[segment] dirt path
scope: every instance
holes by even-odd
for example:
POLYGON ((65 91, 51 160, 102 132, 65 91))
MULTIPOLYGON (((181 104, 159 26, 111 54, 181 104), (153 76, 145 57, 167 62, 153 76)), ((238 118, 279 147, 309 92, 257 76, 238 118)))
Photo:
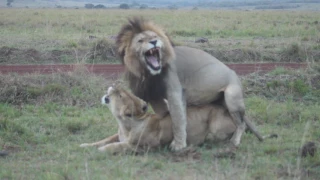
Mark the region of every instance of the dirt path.
MULTIPOLYGON (((119 75, 123 73, 124 69, 122 65, 118 64, 111 65, 109 64, 101 64, 89 65, 91 64, 81 65, 72 64, 68 65, 0 65, 0 73, 11 73, 13 72, 21 74, 28 73, 35 73, 48 74, 58 72, 69 72, 84 68, 90 73, 100 74, 114 77, 119 75)), ((307 63, 248 63, 244 64, 225 64, 235 71, 239 75, 245 75, 250 73, 260 71, 258 72, 264 73, 272 70, 277 67, 281 67, 295 69, 302 69, 307 67, 307 63)))

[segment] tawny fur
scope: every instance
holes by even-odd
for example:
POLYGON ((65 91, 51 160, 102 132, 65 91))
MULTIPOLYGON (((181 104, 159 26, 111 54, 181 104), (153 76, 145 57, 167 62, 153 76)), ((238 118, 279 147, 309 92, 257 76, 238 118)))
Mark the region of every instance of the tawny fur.
POLYGON ((255 128, 247 119, 245 115, 245 108, 241 83, 236 73, 220 61, 202 50, 181 46, 173 46, 170 39, 163 30, 149 21, 139 18, 134 18, 122 27, 117 37, 117 43, 119 55, 126 69, 126 78, 133 93, 144 100, 150 103, 155 112, 160 116, 164 116, 169 112, 172 118, 172 126, 174 137, 171 147, 176 151, 186 146, 186 130, 187 126, 186 115, 186 106, 202 106, 213 102, 223 98, 224 103, 237 127, 236 131, 231 140, 236 147, 240 144, 240 140, 247 124, 250 130, 262 141, 262 136, 257 132, 255 128), (157 59, 160 65, 160 69, 154 68, 148 64, 146 52, 148 52, 154 42, 161 42, 157 49, 159 49, 157 59), (162 100, 167 98, 170 105, 169 110, 162 100))
MULTIPOLYGON (((93 143, 89 143, 81 144, 81 147, 92 146, 100 146, 99 151, 106 151, 113 154, 128 152, 143 152, 152 150, 164 146, 169 145, 173 138, 172 125, 172 118, 168 115, 162 117, 146 112, 145 106, 145 102, 121 87, 113 87, 105 97, 107 98, 109 108, 114 116, 117 120, 119 127, 118 133, 103 140, 93 143)), ((205 140, 210 141, 224 141, 229 139, 236 129, 236 128, 227 109, 220 105, 212 105, 214 104, 200 107, 187 107, 187 145, 201 145, 205 140)))

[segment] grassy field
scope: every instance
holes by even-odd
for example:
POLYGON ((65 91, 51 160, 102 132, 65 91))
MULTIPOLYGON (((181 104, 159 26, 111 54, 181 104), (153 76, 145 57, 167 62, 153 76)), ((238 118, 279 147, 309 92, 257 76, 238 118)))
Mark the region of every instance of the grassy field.
POLYGON ((318 179, 320 175, 320 151, 316 152, 314 156, 301 157, 299 151, 303 144, 311 140, 319 147, 320 141, 320 112, 319 71, 311 70, 304 72, 290 71, 279 68, 266 75, 260 76, 252 74, 242 78, 246 97, 247 113, 257 126, 260 132, 264 134, 276 133, 280 136, 276 139, 268 139, 261 144, 252 134, 245 134, 234 158, 216 158, 212 155, 225 144, 215 144, 212 148, 206 147, 198 147, 195 152, 179 155, 171 153, 164 149, 159 151, 137 156, 130 155, 112 156, 100 152, 95 148, 79 148, 80 143, 97 141, 118 131, 116 121, 107 108, 99 104, 101 96, 111 82, 107 81, 102 77, 88 74, 80 70, 74 73, 43 75, 17 75, 13 74, 0 76, 0 149, 9 152, 8 156, 0 157, 0 179, 124 179, 269 179, 318 179))
POLYGON ((314 156, 301 157, 299 151, 306 142, 313 141, 319 148, 320 140, 320 68, 319 64, 320 54, 320 33, 319 12, 289 11, 277 11, 179 10, 175 11, 163 10, 125 10, 43 9, 19 9, 0 9, 0 64, 82 63, 117 63, 114 46, 114 37, 128 16, 146 16, 164 27, 177 44, 201 48, 225 62, 309 62, 310 69, 303 71, 290 71, 279 68, 265 75, 252 74, 241 78, 245 92, 245 101, 248 115, 263 134, 278 133, 278 139, 268 139, 262 144, 250 133, 244 135, 240 146, 233 158, 214 158, 213 153, 226 144, 217 144, 212 147, 198 147, 195 152, 179 155, 169 152, 165 149, 139 156, 128 155, 112 156, 99 152, 94 148, 79 148, 80 143, 96 141, 113 134, 117 131, 117 124, 108 109, 100 104, 100 99, 111 82, 102 77, 87 73, 80 69, 72 73, 45 75, 34 74, 28 75, 0 74, 0 179, 160 179, 308 179, 320 179, 320 154, 319 149, 314 156), (209 38, 209 43, 198 44, 193 41, 199 37, 209 38), (9 155, 1 157, 1 151, 7 151, 9 155))
POLYGON ((178 45, 186 45, 203 49, 226 62, 235 62, 252 61, 256 62, 269 61, 277 62, 281 61, 300 62, 311 61, 319 62, 320 56, 319 50, 320 24, 319 20, 320 12, 294 11, 271 11, 192 10, 120 10, 113 9, 103 10, 70 9, 1 9, 0 16, 0 42, 2 46, 0 50, 0 63, 4 64, 33 63, 71 63, 75 62, 96 63, 108 63, 115 62, 114 38, 123 23, 131 16, 145 16, 163 27, 178 45), (200 37, 209 38, 209 43, 198 44, 193 42, 200 37))

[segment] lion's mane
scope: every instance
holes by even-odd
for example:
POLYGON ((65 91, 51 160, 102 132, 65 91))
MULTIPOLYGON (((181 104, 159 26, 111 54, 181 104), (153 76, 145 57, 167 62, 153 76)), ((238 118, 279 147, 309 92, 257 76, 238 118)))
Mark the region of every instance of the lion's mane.
POLYGON ((117 48, 119 57, 120 57, 121 61, 125 66, 125 76, 126 80, 128 80, 130 88, 131 88, 134 94, 146 101, 155 100, 165 97, 166 93, 166 89, 164 81, 164 77, 166 74, 170 65, 170 62, 175 59, 175 54, 173 49, 174 45, 171 40, 165 32, 160 27, 145 19, 141 17, 135 17, 131 19, 128 19, 128 23, 123 25, 117 36, 116 41, 117 48), (135 52, 133 52, 130 48, 133 38, 138 34, 146 31, 153 31, 162 39, 164 48, 161 48, 162 54, 161 62, 163 67, 161 73, 157 75, 151 75, 144 66, 139 60, 135 52))

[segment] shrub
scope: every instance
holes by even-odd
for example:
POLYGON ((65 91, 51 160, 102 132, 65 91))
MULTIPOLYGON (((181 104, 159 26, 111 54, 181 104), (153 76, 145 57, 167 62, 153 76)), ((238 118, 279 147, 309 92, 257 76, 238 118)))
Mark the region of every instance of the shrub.
POLYGON ((99 4, 93 7, 96 9, 105 9, 107 7, 103 6, 105 5, 99 4))
POLYGON ((196 33, 194 32, 192 32, 184 30, 180 30, 180 32, 178 29, 177 31, 173 31, 173 34, 175 34, 179 36, 188 37, 196 36, 196 33))
POLYGON ((147 5, 143 4, 140 6, 140 9, 147 9, 149 7, 147 5))
POLYGON ((85 8, 90 9, 94 8, 94 5, 92 4, 85 4, 85 8))
POLYGON ((47 102, 56 103, 67 105, 89 105, 100 104, 99 99, 105 89, 107 81, 102 77, 92 74, 88 74, 87 69, 81 69, 81 66, 77 68, 75 72, 70 73, 70 72, 47 75, 32 74, 23 76, 15 74, 1 75, 0 78, 0 103, 19 104, 43 104, 47 102))
POLYGON ((129 9, 130 8, 128 4, 124 3, 122 4, 120 4, 119 8, 122 9, 129 9))

